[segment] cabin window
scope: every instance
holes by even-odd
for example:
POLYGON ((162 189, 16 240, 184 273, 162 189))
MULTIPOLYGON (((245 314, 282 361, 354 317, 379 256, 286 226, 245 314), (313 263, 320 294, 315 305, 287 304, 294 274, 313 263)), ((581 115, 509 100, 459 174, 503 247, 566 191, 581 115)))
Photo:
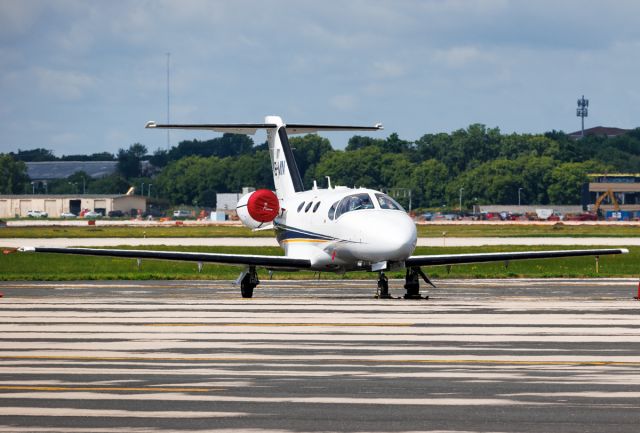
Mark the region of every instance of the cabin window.
POLYGON ((385 194, 377 193, 376 195, 379 205, 381 209, 387 209, 404 211, 404 210, 401 205, 397 203, 394 199, 385 194))
POLYGON ((311 207, 313 203, 314 202, 309 202, 305 208, 305 213, 308 212, 311 207))
POLYGON ((333 203, 329 210, 328 215, 329 219, 332 220, 334 219, 334 216, 336 208, 339 202, 334 202, 336 203, 333 203))
POLYGON ((313 213, 315 213, 318 209, 320 205, 320 201, 316 203, 313 208, 313 213))
POLYGON ((340 202, 337 208, 335 216, 336 219, 340 217, 343 214, 352 211, 367 209, 374 209, 374 205, 368 193, 360 193, 344 197, 340 202))
POLYGON ((297 209, 297 212, 300 212, 302 209, 305 203, 304 201, 302 202, 301 202, 297 209))

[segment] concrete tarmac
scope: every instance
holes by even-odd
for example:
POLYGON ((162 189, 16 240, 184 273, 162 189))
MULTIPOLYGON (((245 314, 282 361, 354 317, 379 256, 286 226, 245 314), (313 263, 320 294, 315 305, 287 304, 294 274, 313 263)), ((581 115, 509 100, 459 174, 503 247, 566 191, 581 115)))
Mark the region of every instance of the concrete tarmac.
MULTIPOLYGON (((634 300, 638 281, 627 279, 565 280, 447 280, 437 281, 428 301, 373 300, 375 281, 265 281, 256 289, 254 299, 240 299, 239 289, 224 281, 135 282, 4 282, 0 284, 0 404, 0 432, 259 431, 350 431, 393 432, 406 431, 491 432, 636 432, 640 423, 640 303, 634 300)), ((391 281, 391 293, 402 295, 402 281, 391 281)))

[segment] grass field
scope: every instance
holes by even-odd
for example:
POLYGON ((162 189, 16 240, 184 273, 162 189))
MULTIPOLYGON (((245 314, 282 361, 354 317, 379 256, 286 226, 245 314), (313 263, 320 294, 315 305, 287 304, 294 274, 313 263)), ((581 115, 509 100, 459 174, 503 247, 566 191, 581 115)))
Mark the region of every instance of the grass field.
MULTIPOLYGON (((60 237, 77 238, 97 238, 104 237, 127 238, 158 237, 187 237, 191 238, 224 237, 274 237, 272 230, 254 232, 247 228, 236 226, 162 226, 150 227, 110 226, 37 226, 35 227, 0 227, 0 238, 56 238, 60 237)), ((640 236, 640 226, 619 225, 568 225, 560 223, 549 225, 478 224, 470 225, 434 224, 417 225, 418 237, 442 237, 445 231, 447 237, 618 237, 622 238, 640 236)))
POLYGON ((117 238, 170 237, 178 238, 183 237, 193 238, 220 237, 274 237, 273 230, 259 231, 255 232, 246 227, 222 225, 218 226, 152 226, 146 227, 140 226, 90 226, 41 226, 19 227, 0 227, 0 238, 102 238, 106 237, 117 238))
MULTIPOLYGON (((74 256, 68 256, 57 254, 13 253, 0 256, 0 280, 83 280, 122 279, 126 280, 155 279, 217 279, 228 280, 235 279, 241 271, 239 267, 205 264, 200 274, 195 263, 177 262, 154 260, 145 260, 138 271, 136 259, 74 256)), ((599 259, 599 274, 595 268, 595 257, 583 257, 563 259, 512 261, 507 268, 503 262, 496 263, 453 266, 449 273, 445 266, 427 267, 423 268, 427 274, 434 278, 496 278, 519 277, 637 277, 640 273, 640 248, 630 248, 630 253, 625 255, 604 256, 599 259)), ((569 247, 556 248, 550 247, 502 246, 498 247, 484 247, 418 248, 414 254, 436 254, 478 252, 518 251, 537 249, 573 249, 569 247)), ((159 246, 144 248, 162 250, 175 249, 180 250, 245 254, 259 254, 282 255, 281 248, 253 247, 216 247, 184 248, 159 246)), ((275 279, 314 279, 314 274, 310 272, 299 272, 291 273, 279 272, 274 274, 275 279)), ((322 274, 322 278, 377 278, 375 273, 354 272, 346 275, 322 274)), ((402 278, 404 273, 394 272, 387 274, 393 278, 402 278)), ((269 278, 267 271, 259 270, 260 276, 263 280, 269 278)), ((587 247, 581 246, 573 248, 582 249, 587 247)))

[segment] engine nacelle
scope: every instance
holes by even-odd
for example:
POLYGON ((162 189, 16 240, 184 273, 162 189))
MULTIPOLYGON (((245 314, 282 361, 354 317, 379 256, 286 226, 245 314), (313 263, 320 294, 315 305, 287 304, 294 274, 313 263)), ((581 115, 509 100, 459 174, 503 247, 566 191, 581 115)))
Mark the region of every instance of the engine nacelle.
POLYGON ((252 192, 241 197, 237 204, 236 211, 238 216, 244 225, 250 228, 255 229, 260 227, 274 220, 279 212, 279 201, 274 192, 266 189, 261 189, 252 192))

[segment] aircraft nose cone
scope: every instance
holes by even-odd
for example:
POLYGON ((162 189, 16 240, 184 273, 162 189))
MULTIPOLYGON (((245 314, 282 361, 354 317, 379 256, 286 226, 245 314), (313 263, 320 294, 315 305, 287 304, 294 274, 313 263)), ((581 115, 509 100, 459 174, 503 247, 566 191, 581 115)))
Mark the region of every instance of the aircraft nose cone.
POLYGON ((398 211, 393 217, 387 216, 386 217, 380 232, 384 239, 379 239, 378 241, 388 245, 388 249, 393 253, 391 259, 404 259, 412 254, 416 246, 417 238, 416 226, 409 216, 398 211))
POLYGON ((365 246, 369 260, 374 261, 392 260, 404 260, 412 254, 415 248, 417 239, 417 234, 415 224, 411 218, 405 213, 396 211, 385 212, 375 215, 371 215, 363 225, 366 226, 365 246))

